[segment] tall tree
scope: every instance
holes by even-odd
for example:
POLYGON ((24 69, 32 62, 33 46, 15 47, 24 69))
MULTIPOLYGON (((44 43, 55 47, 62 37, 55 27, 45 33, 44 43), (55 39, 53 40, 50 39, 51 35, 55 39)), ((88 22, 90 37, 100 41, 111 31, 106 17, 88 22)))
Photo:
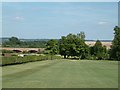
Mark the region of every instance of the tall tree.
POLYGON ((65 59, 67 55, 67 52, 70 52, 68 51, 67 50, 67 40, 65 36, 62 36, 59 42, 60 46, 59 44, 59 53, 64 56, 65 59))
POLYGON ((77 37, 81 39, 81 40, 85 40, 85 33, 83 32, 81 32, 77 34, 77 37))
POLYGON ((75 43, 75 37, 77 37, 73 34, 68 34, 66 37, 64 36, 61 37, 60 41, 60 45, 59 50, 60 48, 60 54, 64 56, 64 58, 66 58, 70 56, 73 56, 75 53, 74 54, 75 50, 74 52, 75 45, 74 41, 75 43))
POLYGON ((65 59, 67 55, 67 57, 72 56, 78 56, 80 60, 81 59, 84 59, 87 55, 86 54, 88 51, 87 45, 86 45, 84 40, 85 38, 85 36, 83 32, 76 35, 74 34, 68 34, 67 36, 63 36, 60 41, 60 54, 65 56, 64 57, 65 59))
POLYGON ((94 46, 92 46, 94 47, 90 49, 94 51, 91 51, 91 53, 97 58, 95 59, 102 60, 100 59, 105 59, 107 51, 106 47, 104 45, 103 47, 101 41, 97 40, 94 46))
POLYGON ((79 38, 76 40, 76 56, 80 57, 79 58, 79 59, 83 59, 87 57, 89 52, 89 48, 85 43, 84 41, 79 38))
POLYGON ((120 27, 116 26, 114 29, 114 38, 112 42, 112 47, 111 51, 110 56, 112 59, 120 60, 120 27))
POLYGON ((52 56, 56 54, 58 54, 58 48, 59 50, 58 45, 58 41, 53 39, 52 39, 48 41, 46 46, 48 47, 46 49, 51 56, 51 58, 52 60, 52 56))

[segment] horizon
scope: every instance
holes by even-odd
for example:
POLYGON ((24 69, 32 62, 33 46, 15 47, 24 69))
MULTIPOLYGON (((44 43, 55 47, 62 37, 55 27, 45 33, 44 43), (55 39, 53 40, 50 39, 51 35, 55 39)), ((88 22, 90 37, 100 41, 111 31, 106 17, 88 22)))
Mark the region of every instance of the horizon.
POLYGON ((59 39, 62 37, 60 36, 65 36, 69 34, 70 33, 76 34, 82 31, 85 32, 86 38, 86 40, 113 40, 114 35, 113 32, 114 27, 118 25, 118 3, 116 2, 69 2, 22 2, 3 2, 2 8, 3 12, 2 15, 3 26, 2 37, 10 37, 14 36, 20 38, 31 39, 51 39, 51 38, 55 39, 59 39))
MULTIPOLYGON (((57 38, 38 38, 34 39, 30 38, 20 38, 16 37, 20 40, 24 39, 22 40, 26 39, 24 40, 44 40, 45 39, 46 40, 55 39, 57 38)), ((105 40, 101 39, 85 39, 85 41, 98 41, 96 40, 105 41, 113 41, 110 39, 105 39, 107 40, 103 39, 105 40)), ((12 38, 10 37, 0 37, 0 39, 7 39, 12 38)), ((62 38, 58 38, 57 40, 61 39, 62 38)), ((13 37, 15 36, 11 36, 13 37)))

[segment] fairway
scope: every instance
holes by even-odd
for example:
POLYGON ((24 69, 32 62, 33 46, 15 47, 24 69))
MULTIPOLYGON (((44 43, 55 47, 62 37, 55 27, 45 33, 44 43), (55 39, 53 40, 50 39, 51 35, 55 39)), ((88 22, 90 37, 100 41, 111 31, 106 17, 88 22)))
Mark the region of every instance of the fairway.
POLYGON ((18 65, 6 66, 2 68, 3 79, 2 84, 3 88, 117 88, 118 86, 118 61, 106 61, 100 60, 102 61, 92 60, 68 60, 62 59, 64 60, 50 60, 34 62, 23 64, 18 65))

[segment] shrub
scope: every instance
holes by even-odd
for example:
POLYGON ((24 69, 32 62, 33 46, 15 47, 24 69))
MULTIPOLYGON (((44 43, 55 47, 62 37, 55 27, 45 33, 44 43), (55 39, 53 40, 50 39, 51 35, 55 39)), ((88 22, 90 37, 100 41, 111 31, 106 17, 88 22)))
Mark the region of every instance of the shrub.
MULTIPOLYGON (((50 60, 50 55, 43 55, 37 56, 33 55, 31 56, 26 56, 22 57, 16 56, 4 57, 3 55, 2 60, 2 66, 8 65, 19 64, 31 62, 39 61, 46 60, 50 60)), ((53 59, 59 59, 62 57, 60 56, 53 56, 53 59)))

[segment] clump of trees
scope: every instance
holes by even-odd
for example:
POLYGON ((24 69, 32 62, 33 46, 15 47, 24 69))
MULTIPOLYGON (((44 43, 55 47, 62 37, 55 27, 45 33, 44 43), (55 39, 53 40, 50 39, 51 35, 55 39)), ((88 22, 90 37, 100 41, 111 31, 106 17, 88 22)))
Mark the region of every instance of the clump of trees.
POLYGON ((96 59, 100 60, 103 59, 107 59, 107 50, 105 46, 102 46, 102 44, 98 39, 96 42, 94 46, 93 47, 89 47, 85 42, 85 36, 84 32, 80 32, 80 33, 76 35, 74 34, 68 34, 65 38, 65 36, 62 37, 59 44, 60 44, 59 48, 60 52, 60 54, 64 56, 64 58, 75 57, 79 58, 80 59, 96 59))
POLYGON ((101 42, 102 41, 97 40, 94 46, 92 47, 90 47, 90 54, 92 58, 93 56, 93 59, 97 59, 100 60, 105 59, 109 59, 108 54, 108 49, 107 51, 106 46, 103 46, 101 42))
POLYGON ((52 40, 48 41, 47 46, 46 44, 47 48, 46 49, 48 54, 51 54, 51 56, 56 54, 60 54, 61 55, 65 57, 63 58, 69 58, 84 59, 97 59, 99 60, 104 59, 108 59, 108 52, 105 46, 102 46, 102 44, 98 39, 96 42, 94 46, 93 47, 89 47, 85 42, 85 33, 83 32, 81 32, 77 34, 71 34, 71 33, 66 36, 62 36, 60 40, 59 41, 55 40, 52 40))
POLYGON ((65 37, 66 36, 62 36, 59 42, 59 50, 60 54, 64 56, 64 58, 69 58, 71 55, 71 57, 75 57, 76 56, 80 58, 78 59, 84 59, 86 56, 87 58, 87 56, 89 52, 88 47, 85 43, 85 36, 84 32, 82 32, 76 35, 74 34, 69 34, 65 37))
POLYGON ((4 45, 5 47, 9 45, 11 47, 41 47, 46 48, 46 51, 43 53, 50 54, 51 56, 51 60, 52 58, 52 56, 56 54, 60 54, 61 55, 65 57, 63 58, 70 58, 87 59, 92 59, 103 60, 107 59, 108 61, 108 59, 115 60, 120 60, 120 27, 116 26, 114 29, 114 38, 112 42, 112 45, 110 50, 107 49, 106 46, 103 46, 100 40, 97 40, 94 46, 90 47, 91 46, 86 45, 85 40, 85 33, 83 32, 81 32, 77 34, 73 34, 71 33, 66 36, 62 36, 60 40, 53 39, 48 41, 33 41, 25 42, 21 41, 17 38, 15 37, 11 37, 8 42, 3 43, 3 47, 4 45))
POLYGON ((15 47, 20 48, 18 47, 27 48, 46 48, 47 41, 42 40, 44 41, 22 41, 16 37, 12 37, 10 38, 8 39, 10 40, 3 42, 2 43, 2 47, 13 47, 17 48, 15 47))
POLYGON ((100 40, 97 40, 94 46, 90 47, 91 46, 86 45, 85 40, 85 33, 83 32, 81 32, 77 34, 71 34, 71 33, 66 36, 62 36, 60 40, 58 42, 52 41, 52 44, 48 44, 50 43, 48 42, 47 46, 52 48, 48 48, 46 49, 52 50, 52 53, 54 52, 54 54, 56 54, 55 52, 57 52, 58 55, 58 51, 60 55, 64 56, 64 58, 70 58, 72 57, 80 59, 89 59, 104 60, 110 60, 108 59, 115 60, 120 60, 120 27, 116 26, 114 29, 114 38, 112 42, 112 46, 110 50, 105 47, 107 46, 103 46, 100 40), (53 50, 56 49, 55 50, 55 51, 53 50))

